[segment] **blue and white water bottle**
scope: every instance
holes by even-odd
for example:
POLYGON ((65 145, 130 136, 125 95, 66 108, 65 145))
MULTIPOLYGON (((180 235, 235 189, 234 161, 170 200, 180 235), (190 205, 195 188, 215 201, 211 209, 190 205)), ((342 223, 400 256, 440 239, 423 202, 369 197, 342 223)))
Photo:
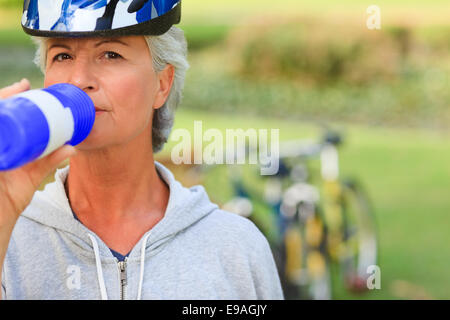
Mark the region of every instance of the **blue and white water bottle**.
POLYGON ((56 84, 44 89, 29 90, 0 101, 0 171, 14 169, 34 160, 44 157, 65 144, 76 145, 82 142, 89 134, 94 124, 95 118, 95 107, 89 96, 81 89, 73 85, 65 84, 56 84))

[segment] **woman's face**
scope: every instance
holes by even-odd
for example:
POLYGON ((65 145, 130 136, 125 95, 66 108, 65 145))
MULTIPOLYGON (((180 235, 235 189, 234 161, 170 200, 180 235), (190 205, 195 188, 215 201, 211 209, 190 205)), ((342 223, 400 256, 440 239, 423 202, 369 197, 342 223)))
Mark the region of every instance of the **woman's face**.
POLYGON ((167 99, 173 79, 173 67, 169 66, 162 72, 157 75, 154 71, 150 52, 143 36, 128 36, 115 38, 63 39, 50 39, 47 44, 47 56, 44 87, 59 83, 70 83, 84 90, 93 101, 97 111, 94 126, 88 138, 76 147, 82 150, 95 149, 124 144, 144 133, 151 139, 151 124, 153 110, 162 106, 167 99))

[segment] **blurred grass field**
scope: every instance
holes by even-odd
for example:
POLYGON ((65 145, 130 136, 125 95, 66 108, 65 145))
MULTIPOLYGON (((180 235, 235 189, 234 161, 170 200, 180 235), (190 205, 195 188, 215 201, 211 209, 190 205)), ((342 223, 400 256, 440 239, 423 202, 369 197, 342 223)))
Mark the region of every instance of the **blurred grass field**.
MULTIPOLYGON (((448 230, 450 207, 450 107, 449 73, 450 67, 450 26, 448 22, 450 4, 448 0, 423 1, 419 0, 378 0, 382 16, 382 31, 374 34, 380 38, 365 37, 366 8, 373 2, 354 0, 333 1, 329 0, 310 1, 286 0, 279 2, 264 0, 217 0, 210 2, 191 0, 183 2, 183 21, 181 25, 189 41, 191 68, 188 73, 184 100, 176 117, 175 128, 186 128, 192 131, 194 120, 203 120, 204 129, 211 128, 280 128, 280 139, 303 138, 317 138, 318 130, 312 123, 321 120, 343 129, 346 139, 341 155, 342 174, 356 176, 362 180, 370 195, 376 211, 380 240, 381 289, 359 296, 350 295, 336 282, 335 297, 339 299, 449 299, 450 234, 448 230), (328 83, 328 74, 337 74, 326 63, 339 63, 344 69, 361 62, 363 72, 357 75, 364 82, 356 84, 345 69, 335 83, 328 83), (282 62, 290 56, 295 70, 300 71, 291 78, 276 64, 258 64, 258 58, 270 56, 282 62), (275 36, 265 36, 264 28, 290 28, 283 43, 275 36), (313 59, 316 52, 328 52, 326 59, 309 60, 314 69, 301 69, 298 64, 306 56, 313 59), (373 76, 368 67, 389 65, 381 75, 373 76), (372 49, 365 55, 353 56, 353 46, 372 49), (242 69, 242 61, 257 61, 254 69, 242 69), (407 58, 398 57, 406 40, 409 45, 407 58), (291 23, 304 29, 305 36, 301 39, 291 23), (288 54, 293 51, 303 51, 302 59, 288 54), (313 32, 320 29, 325 33, 323 41, 313 32), (379 57, 375 47, 388 55, 379 57)), ((35 88, 42 86, 42 74, 32 62, 34 49, 30 40, 22 31, 19 24, 21 11, 12 1, 0 0, 0 88, 27 76, 35 88)), ((221 183, 206 185, 213 198, 224 197, 221 183)), ((170 151, 175 142, 169 142, 160 157, 170 151)))
MULTIPOLYGON (((345 141, 340 154, 342 176, 354 176, 361 179, 372 200, 378 225, 380 244, 380 264, 382 275, 382 290, 376 290, 360 296, 349 294, 336 280, 335 297, 339 299, 449 299, 449 294, 447 285, 450 281, 450 274, 447 270, 450 260, 448 253, 450 238, 448 228, 450 201, 448 196, 450 176, 450 132, 432 132, 428 130, 370 127, 363 125, 353 125, 334 123, 335 127, 342 130, 345 141)), ((210 128, 217 128, 225 132, 225 128, 258 128, 271 129, 280 128, 280 139, 285 140, 301 138, 316 139, 320 137, 319 127, 309 122, 270 119, 263 117, 243 118, 237 114, 216 114, 179 109, 174 128, 187 128, 193 135, 193 124, 195 120, 203 120, 204 131, 210 128)), ((218 200, 226 200, 224 193, 224 184, 213 181, 206 185, 212 197, 218 200)), ((159 157, 164 158, 170 151, 175 142, 171 140, 159 157)))

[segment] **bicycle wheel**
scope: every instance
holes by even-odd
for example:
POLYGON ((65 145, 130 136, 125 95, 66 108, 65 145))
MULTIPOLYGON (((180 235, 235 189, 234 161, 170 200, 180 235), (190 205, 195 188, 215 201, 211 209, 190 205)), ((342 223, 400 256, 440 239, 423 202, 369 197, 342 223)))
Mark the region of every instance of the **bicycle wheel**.
MULTIPOLYGON (((285 299, 291 299, 326 300, 331 299, 331 283, 329 259, 327 255, 326 243, 326 232, 323 220, 315 210, 313 214, 296 217, 295 222, 289 224, 285 232, 283 246, 284 257, 285 299)), ((308 204, 308 209, 303 211, 311 210, 312 206, 308 204)), ((298 210, 303 210, 301 205, 298 210)))
POLYGON ((368 267, 377 264, 377 235, 375 218, 369 201, 367 195, 359 184, 354 180, 347 180, 342 183, 342 202, 343 224, 343 243, 344 251, 341 257, 341 265, 346 287, 352 291, 359 292, 367 290, 368 267))

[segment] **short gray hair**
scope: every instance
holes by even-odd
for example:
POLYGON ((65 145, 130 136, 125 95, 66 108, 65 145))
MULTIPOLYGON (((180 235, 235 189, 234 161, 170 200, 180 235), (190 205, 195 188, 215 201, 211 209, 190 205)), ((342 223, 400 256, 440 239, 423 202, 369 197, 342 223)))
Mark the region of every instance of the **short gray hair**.
MULTIPOLYGON (((160 108, 155 110, 153 115, 152 132, 153 153, 161 151, 168 138, 173 126, 174 122, 175 111, 181 102, 185 78, 189 65, 187 58, 187 42, 182 30, 173 25, 165 34, 158 36, 144 36, 151 53, 154 71, 159 73, 169 64, 173 66, 175 70, 174 80, 172 86, 171 91, 164 105, 160 108)), ((45 73, 47 55, 46 38, 33 37, 33 41, 38 45, 34 61, 40 68, 43 73, 45 73)))

